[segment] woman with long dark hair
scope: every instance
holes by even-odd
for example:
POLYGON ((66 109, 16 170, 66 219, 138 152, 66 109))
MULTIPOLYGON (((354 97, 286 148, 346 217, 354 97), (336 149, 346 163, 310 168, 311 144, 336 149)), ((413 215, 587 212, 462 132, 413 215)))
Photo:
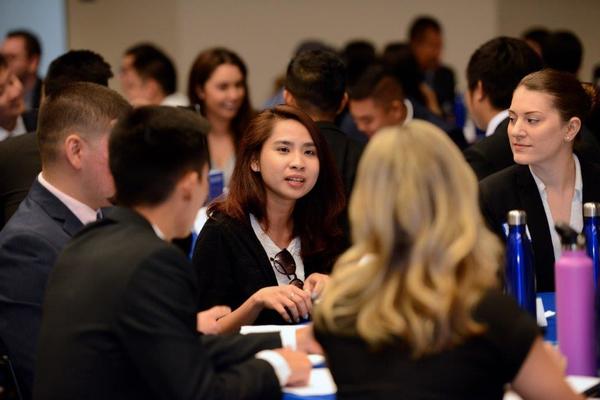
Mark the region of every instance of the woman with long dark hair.
POLYGON ((211 169, 223 170, 226 187, 228 185, 235 163, 235 157, 241 138, 253 114, 249 99, 247 83, 247 70, 243 61, 236 53, 224 48, 213 48, 200 53, 195 60, 191 68, 188 85, 188 95, 191 106, 195 108, 210 122, 211 126, 208 136, 211 169))
POLYGON ((228 196, 211 205, 208 211, 209 219, 200 233, 193 255, 193 262, 198 268, 201 288, 200 305, 203 310, 209 305, 229 305, 235 311, 219 320, 223 331, 236 331, 241 325, 295 322, 310 315, 313 298, 319 295, 328 279, 327 275, 343 244, 342 233, 338 223, 344 204, 344 196, 339 175, 336 170, 327 144, 312 120, 300 110, 289 106, 280 106, 263 112, 253 119, 241 142, 237 162, 232 177, 228 196))

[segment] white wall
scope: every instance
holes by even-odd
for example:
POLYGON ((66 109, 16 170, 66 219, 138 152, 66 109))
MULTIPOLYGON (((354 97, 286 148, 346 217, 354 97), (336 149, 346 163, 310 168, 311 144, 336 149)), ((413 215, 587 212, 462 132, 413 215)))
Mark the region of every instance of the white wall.
POLYGON ((405 40, 409 22, 417 15, 425 13, 435 16, 444 24, 446 40, 446 61, 455 68, 459 82, 463 81, 464 70, 469 55, 479 44, 495 35, 497 31, 497 12, 495 0, 483 0, 475 2, 468 0, 409 0, 397 1, 375 0, 369 2, 352 0, 306 0, 298 2, 276 0, 222 1, 210 0, 201 1, 185 0, 164 1, 156 0, 105 0, 89 1, 69 0, 69 35, 71 48, 88 47, 101 53, 117 69, 123 49, 140 40, 150 40, 165 48, 175 60, 179 71, 180 91, 185 92, 186 80, 190 65, 200 50, 217 45, 227 46, 240 54, 249 67, 249 81, 253 104, 258 106, 270 95, 274 78, 284 71, 293 50, 302 39, 319 38, 338 47, 352 39, 363 38, 371 40, 381 49, 388 41, 405 40), (472 13, 478 17, 471 20, 464 15, 472 13))
MULTIPOLYGON (((335 46, 341 46, 351 39, 364 38, 371 40, 381 49, 388 41, 405 40, 408 24, 417 15, 430 14, 439 19, 444 27, 446 40, 445 59, 455 70, 460 90, 465 88, 464 71, 470 55, 479 45, 499 34, 518 36, 531 25, 542 25, 552 28, 569 28, 581 37, 586 50, 581 78, 589 79, 592 65, 600 61, 600 48, 598 44, 600 17, 600 0, 594 0, 392 0, 305 0, 301 1, 279 0, 68 0, 69 26, 69 44, 71 48, 89 48, 103 55, 117 73, 121 55, 125 48, 141 40, 153 41, 166 50, 174 59, 178 67, 180 92, 184 92, 190 64, 200 50, 217 45, 227 46, 239 53, 248 65, 250 89, 254 106, 259 106, 270 94, 274 78, 283 72, 294 48, 301 40, 309 38, 321 39, 335 46)), ((118 83, 114 79, 111 85, 118 90, 118 83)), ((21 0, 28 4, 34 0, 21 0)), ((19 0, 0 0, 14 2, 19 0)))
POLYGON ((528 28, 537 25, 542 25, 552 30, 565 29, 571 30, 581 39, 584 49, 584 55, 582 67, 579 76, 581 80, 592 81, 592 70, 594 66, 600 64, 600 0, 572 0, 568 1, 562 0, 499 0, 498 13, 500 32, 510 35, 519 35, 528 28))
POLYGON ((0 38, 3 39, 7 32, 16 29, 26 29, 31 31, 38 35, 42 48, 42 56, 40 68, 41 76, 45 75, 49 63, 55 58, 66 51, 67 47, 67 34, 66 9, 64 0, 0 0, 0 38))

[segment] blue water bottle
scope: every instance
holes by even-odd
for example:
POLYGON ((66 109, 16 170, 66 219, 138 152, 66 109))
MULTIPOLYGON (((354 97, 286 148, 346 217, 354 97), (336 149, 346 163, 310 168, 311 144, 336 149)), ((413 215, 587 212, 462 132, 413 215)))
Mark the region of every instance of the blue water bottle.
POLYGON ((519 210, 510 210, 507 217, 508 223, 508 232, 506 252, 506 291, 515 298, 520 306, 527 311, 535 318, 536 316, 536 302, 535 281, 532 246, 526 232, 526 215, 525 211, 519 210))
POLYGON ((584 204, 583 208, 584 220, 584 226, 583 230, 586 240, 586 248, 588 256, 593 260, 594 283, 595 287, 597 290, 599 277, 600 261, 600 203, 589 202, 584 204))

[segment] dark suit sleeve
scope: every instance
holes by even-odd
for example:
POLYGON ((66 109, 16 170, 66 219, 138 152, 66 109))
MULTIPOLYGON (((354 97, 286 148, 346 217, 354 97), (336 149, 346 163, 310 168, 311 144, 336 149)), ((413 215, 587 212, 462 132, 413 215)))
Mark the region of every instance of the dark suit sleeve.
POLYGON ((41 305, 49 273, 57 254, 57 250, 41 236, 34 235, 26 232, 16 232, 9 235, 5 235, 0 246, 0 334, 5 342, 13 359, 14 367, 25 397, 30 398, 33 381, 33 374, 36 350, 36 345, 39 334, 41 322, 41 305))
POLYGON ((495 172, 492 166, 486 159, 480 151, 479 152, 476 144, 465 149, 463 153, 466 160, 473 170, 479 181, 483 179, 494 172, 495 172))
POLYGON ((264 334, 232 335, 207 335, 201 336, 201 340, 214 364, 215 369, 219 370, 230 365, 241 362, 253 356, 258 352, 262 350, 280 348, 282 347, 281 338, 279 333, 266 333, 264 334), (236 349, 236 352, 231 351, 232 347, 236 349))
POLYGON ((264 361, 253 358, 253 351, 261 347, 260 343, 244 343, 245 338, 219 340, 202 338, 195 332, 196 314, 196 288, 191 267, 185 258, 177 249, 163 248, 141 263, 131 278, 124 297, 122 306, 118 312, 115 329, 131 359, 136 366, 140 374, 158 398, 171 399, 275 399, 281 396, 278 380, 272 367, 264 361), (225 356, 226 349, 238 356, 225 356), (227 361, 239 361, 230 365, 227 361))
POLYGON ((499 194, 495 192, 497 183, 494 176, 482 180, 479 185, 480 193, 480 206, 482 215, 488 228, 494 233, 504 242, 506 239, 502 224, 506 221, 499 214, 499 210, 496 209, 495 205, 498 200, 497 195, 499 194))

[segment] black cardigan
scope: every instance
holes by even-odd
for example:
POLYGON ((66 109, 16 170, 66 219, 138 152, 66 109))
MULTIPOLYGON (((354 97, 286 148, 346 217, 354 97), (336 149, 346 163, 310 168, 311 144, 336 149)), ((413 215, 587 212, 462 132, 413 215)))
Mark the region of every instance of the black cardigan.
MULTIPOLYGON (((223 214, 215 213, 208 220, 200 233, 194 249, 192 260, 199 276, 200 296, 199 303, 202 310, 218 305, 227 305, 233 309, 237 308, 253 294, 262 288, 278 285, 274 271, 266 253, 251 227, 249 215, 243 223, 223 214)), ((259 315, 254 324, 258 325, 267 324, 288 324, 275 310, 264 309, 259 315)), ((328 273, 324 265, 316 260, 303 259, 305 276, 309 276, 312 272, 328 273)))

